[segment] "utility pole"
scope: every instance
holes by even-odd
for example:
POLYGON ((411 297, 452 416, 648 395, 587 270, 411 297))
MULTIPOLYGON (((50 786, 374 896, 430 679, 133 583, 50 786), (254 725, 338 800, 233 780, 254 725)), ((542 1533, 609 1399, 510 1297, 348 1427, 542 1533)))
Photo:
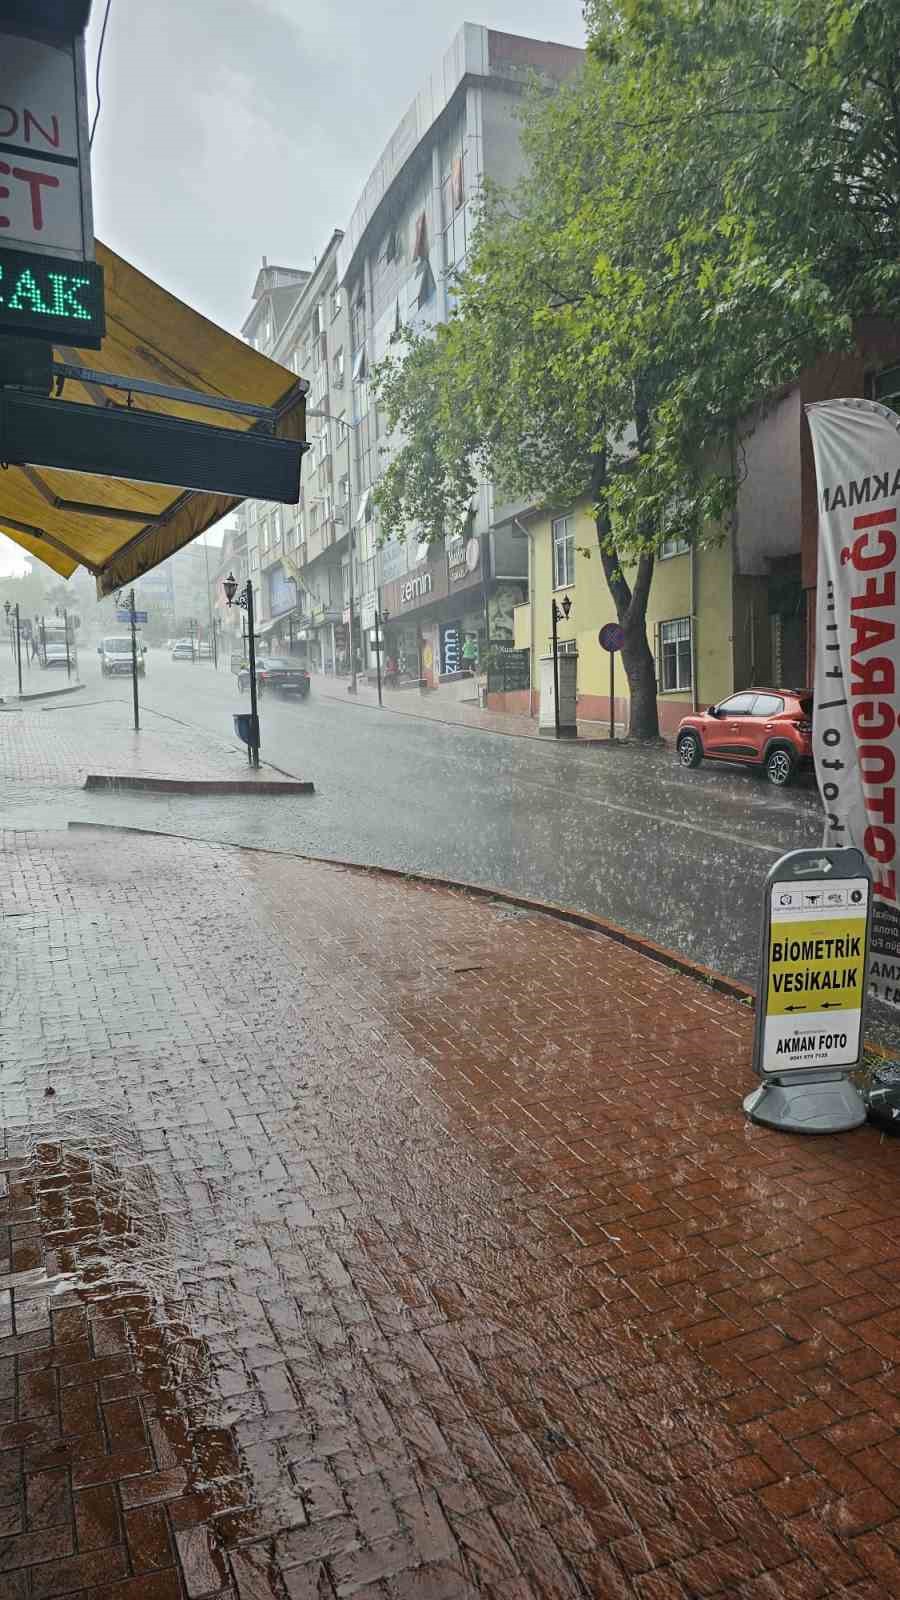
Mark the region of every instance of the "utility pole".
POLYGON ((20 609, 18 601, 15 606, 16 646, 16 653, 19 697, 22 693, 22 670, 21 647, 20 620, 20 609))

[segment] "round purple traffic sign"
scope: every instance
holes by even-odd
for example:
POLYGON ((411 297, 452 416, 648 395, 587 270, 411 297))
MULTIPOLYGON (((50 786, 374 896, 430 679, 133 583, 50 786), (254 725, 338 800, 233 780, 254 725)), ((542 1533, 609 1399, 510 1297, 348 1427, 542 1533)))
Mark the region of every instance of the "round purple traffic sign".
POLYGON ((609 623, 599 630, 598 639, 602 648, 611 654, 622 650, 624 642, 624 631, 621 626, 615 623, 609 623))

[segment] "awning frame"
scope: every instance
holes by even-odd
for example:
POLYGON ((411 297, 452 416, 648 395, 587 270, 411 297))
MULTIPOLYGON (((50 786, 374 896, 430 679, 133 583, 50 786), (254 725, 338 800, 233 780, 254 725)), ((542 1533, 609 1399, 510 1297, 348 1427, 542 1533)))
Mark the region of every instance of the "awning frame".
MULTIPOLYGON (((95 407, 95 426, 104 410, 117 414, 119 440, 126 439, 123 413, 132 412, 193 424, 196 446, 186 430, 183 460, 174 452, 175 469, 198 474, 167 484, 159 475, 152 427, 135 431, 135 466, 153 466, 157 472, 125 477, 126 446, 78 454, 61 443, 58 461, 43 437, 38 451, 31 438, 40 413, 21 409, 8 417, 9 471, 0 473, 0 528, 32 558, 42 561, 65 580, 80 565, 95 576, 99 597, 135 580, 229 514, 251 492, 237 466, 220 475, 227 488, 216 488, 215 451, 223 448, 225 431, 233 430, 236 439, 256 434, 256 453, 248 456, 248 482, 265 469, 260 451, 272 439, 306 450, 305 407, 309 384, 196 312, 97 240, 97 254, 106 275, 107 328, 100 353, 74 346, 71 334, 55 348, 49 398, 43 390, 51 429, 54 398, 67 410, 59 428, 91 430, 75 413, 95 407), (209 422, 209 451, 204 455, 204 420, 209 422), (67 383, 77 392, 61 396, 67 383)), ((276 465, 273 480, 292 504, 297 484, 276 465)))

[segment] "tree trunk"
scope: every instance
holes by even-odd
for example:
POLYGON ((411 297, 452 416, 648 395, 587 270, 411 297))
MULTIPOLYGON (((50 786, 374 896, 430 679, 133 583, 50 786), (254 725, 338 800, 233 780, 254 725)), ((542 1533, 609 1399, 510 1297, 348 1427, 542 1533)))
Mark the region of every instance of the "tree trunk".
POLYGON ((655 740, 659 738, 656 672, 653 654, 647 639, 646 612, 654 566, 654 555, 650 552, 640 555, 633 590, 622 572, 618 554, 609 544, 610 529, 601 493, 606 481, 606 455, 595 456, 592 467, 592 490, 595 506, 595 523, 599 551, 606 581, 615 605, 617 618, 624 633, 622 661, 629 688, 629 718, 628 737, 638 740, 655 740))
POLYGON ((633 610, 628 622, 622 624, 625 632, 625 640, 622 651, 622 659, 630 693, 629 737, 638 740, 654 740, 659 738, 656 671, 654 657, 647 638, 645 601, 639 613, 633 610))

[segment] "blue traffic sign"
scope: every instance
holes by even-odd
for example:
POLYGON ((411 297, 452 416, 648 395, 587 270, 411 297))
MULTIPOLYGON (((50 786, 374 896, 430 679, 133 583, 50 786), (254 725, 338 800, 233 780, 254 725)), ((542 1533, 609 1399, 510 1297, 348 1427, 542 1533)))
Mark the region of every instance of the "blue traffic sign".
POLYGON ((120 622, 129 624, 133 621, 136 624, 146 623, 148 619, 148 611, 138 611, 120 610, 116 612, 116 620, 120 622))

